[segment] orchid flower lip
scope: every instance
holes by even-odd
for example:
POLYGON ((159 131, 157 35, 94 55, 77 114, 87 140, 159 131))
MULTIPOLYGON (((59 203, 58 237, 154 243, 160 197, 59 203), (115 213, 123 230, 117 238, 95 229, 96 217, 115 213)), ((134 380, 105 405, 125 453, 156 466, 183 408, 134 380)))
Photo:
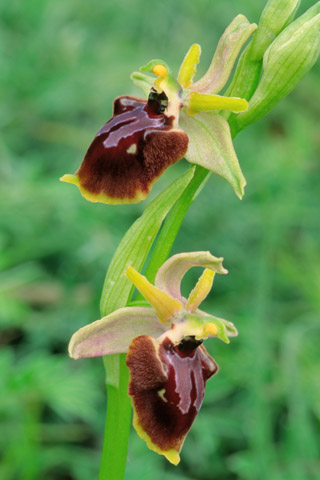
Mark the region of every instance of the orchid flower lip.
POLYGON ((130 372, 129 394, 132 400, 134 412, 134 425, 138 434, 147 444, 149 448, 164 456, 175 465, 180 461, 179 454, 186 436, 201 406, 204 395, 206 381, 217 372, 218 366, 198 340, 191 337, 186 338, 179 346, 175 346, 167 336, 161 344, 146 336, 141 336, 134 340, 130 346, 127 362, 130 372))
POLYGON ((93 202, 99 202, 111 204, 136 203, 146 198, 158 177, 169 167, 185 155, 188 144, 188 135, 178 127, 178 118, 181 107, 181 101, 178 95, 171 100, 169 93, 162 92, 152 92, 148 100, 127 96, 118 97, 114 102, 114 112, 113 117, 101 127, 89 148, 81 165, 74 175, 64 175, 60 180, 75 184, 86 199, 93 202))

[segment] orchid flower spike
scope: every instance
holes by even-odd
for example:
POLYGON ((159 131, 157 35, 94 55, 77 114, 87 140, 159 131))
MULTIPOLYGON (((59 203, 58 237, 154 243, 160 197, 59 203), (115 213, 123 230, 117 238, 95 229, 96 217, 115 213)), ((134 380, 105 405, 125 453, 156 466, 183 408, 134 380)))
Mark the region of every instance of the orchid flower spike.
POLYGON ((218 112, 225 110, 237 113, 247 110, 248 104, 244 99, 233 97, 226 97, 216 94, 225 86, 237 57, 243 45, 256 28, 256 24, 250 24, 243 15, 238 15, 228 27, 221 38, 208 70, 201 79, 193 83, 201 50, 199 44, 192 45, 181 66, 176 80, 168 66, 163 60, 153 60, 131 76, 133 82, 141 88, 147 96, 147 100, 129 96, 121 96, 115 99, 113 106, 113 117, 99 130, 89 148, 81 165, 75 174, 67 174, 61 177, 62 181, 77 185, 83 197, 90 201, 111 204, 136 203, 146 198, 153 184, 166 169, 184 156, 189 162, 200 165, 226 179, 232 186, 236 194, 241 198, 244 192, 245 181, 234 150, 228 123, 218 112))
POLYGON ((213 336, 229 344, 229 337, 236 336, 238 332, 232 323, 204 312, 198 308, 210 291, 215 273, 226 275, 227 271, 222 265, 222 258, 213 257, 209 252, 192 252, 175 255, 166 261, 159 270, 153 285, 130 265, 125 274, 146 299, 152 307, 128 307, 122 308, 99 320, 80 329, 72 336, 69 346, 69 354, 73 358, 93 357, 127 352, 126 362, 130 372, 129 393, 134 411, 133 424, 138 434, 147 444, 150 449, 165 456, 170 462, 176 465, 180 460, 179 454, 186 436, 201 406, 204 397, 206 381, 218 372, 218 366, 202 344, 203 340, 213 336), (186 300, 182 295, 180 288, 182 279, 189 269, 196 266, 204 267, 204 272, 186 300))

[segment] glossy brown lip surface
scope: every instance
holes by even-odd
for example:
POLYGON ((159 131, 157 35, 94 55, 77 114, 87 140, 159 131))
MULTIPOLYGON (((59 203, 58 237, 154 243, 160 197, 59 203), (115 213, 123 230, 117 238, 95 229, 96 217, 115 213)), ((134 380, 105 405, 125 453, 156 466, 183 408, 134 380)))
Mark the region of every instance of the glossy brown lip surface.
POLYGON ((146 433, 152 442, 162 451, 173 449, 179 452, 182 446, 184 439, 201 407, 205 391, 206 381, 218 371, 218 366, 210 356, 204 347, 197 342, 190 340, 188 345, 185 343, 182 351, 167 338, 157 349, 153 340, 147 336, 140 336, 132 341, 127 358, 127 364, 130 370, 131 378, 129 390, 140 426, 146 433))
POLYGON ((129 199, 134 199, 138 193, 148 194, 153 183, 167 167, 171 165, 184 156, 188 145, 188 137, 182 130, 172 129, 174 117, 168 117, 163 113, 159 113, 161 104, 155 99, 145 100, 128 96, 122 96, 114 100, 114 116, 102 126, 91 144, 77 173, 81 186, 92 194, 103 194, 110 198, 129 199))

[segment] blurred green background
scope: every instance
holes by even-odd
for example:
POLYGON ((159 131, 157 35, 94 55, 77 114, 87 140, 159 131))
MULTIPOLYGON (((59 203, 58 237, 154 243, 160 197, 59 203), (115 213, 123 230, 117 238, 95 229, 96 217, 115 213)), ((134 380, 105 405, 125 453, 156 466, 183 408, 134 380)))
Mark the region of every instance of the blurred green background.
MULTIPOLYGON (((121 237, 155 195, 189 167, 183 159, 158 180, 148 200, 133 206, 108 206, 86 202, 75 187, 57 181, 62 174, 76 171, 94 134, 110 116, 113 98, 120 94, 141 94, 130 82, 129 74, 152 58, 164 58, 176 71, 191 42, 201 43, 203 51, 199 74, 205 71, 220 35, 236 14, 243 13, 252 21, 257 21, 265 2, 261 0, 158 0, 85 1, 11 0, 0 5, 0 77, 1 87, 0 186, 0 271, 0 479, 86 480, 97 478, 105 414, 104 372, 101 359, 72 361, 65 351, 73 331, 99 317, 99 299, 106 269, 121 237)), ((173 251, 209 250, 224 259, 230 275, 216 278, 214 290, 203 309, 234 322, 241 334, 228 345, 212 340, 205 344, 220 366, 220 373, 208 384, 204 405, 186 441, 180 465, 175 468, 149 450, 133 431, 130 440, 126 480, 284 480, 320 479, 319 442, 320 393, 319 322, 320 301, 319 128, 319 63, 288 98, 262 121, 241 133, 234 143, 248 184, 243 201, 238 200, 228 183, 213 175, 186 217, 173 251)), ((199 272, 191 272, 184 284, 187 293, 199 272)), ((315 2, 303 0, 299 13, 315 2)))

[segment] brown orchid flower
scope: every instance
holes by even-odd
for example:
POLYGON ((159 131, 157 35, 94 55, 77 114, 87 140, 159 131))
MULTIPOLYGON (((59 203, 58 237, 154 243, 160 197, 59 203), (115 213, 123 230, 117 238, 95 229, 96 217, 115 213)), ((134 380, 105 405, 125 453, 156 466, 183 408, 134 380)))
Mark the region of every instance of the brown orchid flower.
POLYGON ((201 342, 209 337, 216 337, 229 344, 229 336, 237 336, 237 330, 231 322, 212 316, 202 311, 198 307, 210 291, 215 273, 227 274, 222 265, 222 258, 216 258, 208 252, 192 252, 175 255, 165 262, 157 273, 154 286, 143 276, 129 265, 126 271, 127 276, 153 307, 128 307, 122 308, 99 320, 82 328, 72 336, 69 346, 69 354, 73 358, 93 357, 127 352, 127 363, 130 373, 129 393, 134 411, 133 424, 137 432, 151 450, 163 455, 173 464, 177 464, 180 459, 179 454, 186 436, 201 406, 204 397, 206 381, 218 372, 218 367, 201 342), (204 267, 204 272, 187 299, 182 297, 180 287, 182 279, 189 269, 195 266, 204 267))

